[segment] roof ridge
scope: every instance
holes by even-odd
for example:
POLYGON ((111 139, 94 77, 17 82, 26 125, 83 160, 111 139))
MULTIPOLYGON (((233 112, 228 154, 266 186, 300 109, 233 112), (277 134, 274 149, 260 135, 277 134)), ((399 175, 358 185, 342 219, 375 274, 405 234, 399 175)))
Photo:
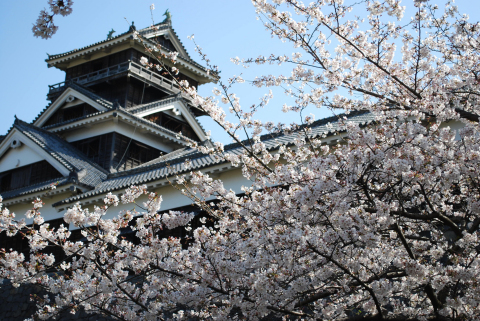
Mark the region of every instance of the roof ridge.
POLYGON ((41 127, 44 129, 49 129, 54 128, 58 126, 61 126, 81 120, 92 117, 104 114, 113 110, 106 110, 104 111, 100 111, 82 116, 76 118, 61 122, 41 127))

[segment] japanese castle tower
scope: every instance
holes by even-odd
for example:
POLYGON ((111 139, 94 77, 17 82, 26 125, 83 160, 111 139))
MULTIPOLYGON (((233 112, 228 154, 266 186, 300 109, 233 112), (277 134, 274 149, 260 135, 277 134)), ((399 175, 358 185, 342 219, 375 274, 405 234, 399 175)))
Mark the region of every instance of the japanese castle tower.
MULTIPOLYGON (((0 141, 0 194, 3 198, 3 204, 20 219, 32 208, 32 201, 39 198, 45 203, 40 212, 52 228, 65 223, 63 217, 67 209, 77 203, 84 207, 92 209, 94 205, 104 205, 103 200, 108 193, 122 194, 125 189, 133 185, 147 185, 147 189, 163 196, 161 211, 182 210, 201 212, 198 208, 192 207, 192 200, 183 195, 170 184, 178 174, 188 174, 193 170, 200 170, 214 178, 222 179, 225 188, 241 193, 242 185, 250 186, 251 182, 243 177, 241 169, 214 155, 206 155, 189 146, 191 142, 212 146, 197 118, 202 114, 181 91, 168 73, 147 68, 140 63, 141 57, 150 57, 149 49, 158 50, 158 54, 179 53, 175 67, 179 69, 178 80, 186 80, 195 87, 217 80, 204 67, 192 60, 172 28, 170 19, 166 19, 163 23, 137 31, 133 25, 124 33, 79 49, 56 55, 50 55, 46 61, 49 66, 65 71, 65 81, 50 86, 47 97, 50 103, 30 124, 17 118, 7 133, 0 141), (190 166, 185 168, 185 159, 190 159, 190 166)), ((337 116, 313 122, 312 136, 323 135, 326 143, 335 138, 330 135, 337 125, 337 116)), ((29 253, 27 241, 20 236, 6 237, 5 232, 0 232, 0 247, 29 253)), ((276 150, 279 145, 293 143, 296 134, 261 136, 269 150, 276 150)), ((352 121, 364 124, 373 121, 372 115, 361 112, 352 112, 348 117, 352 121)), ((132 210, 132 204, 122 205, 111 209, 106 218, 114 218, 121 210, 132 210)), ((225 145, 225 151, 236 154, 243 153, 241 144, 225 145)), ((70 225, 74 238, 82 236, 70 225)), ((174 66, 171 62, 165 61, 167 68, 174 66)), ((26 219, 26 224, 32 224, 34 219, 26 219)))
MULTIPOLYGON (((140 63, 140 57, 151 57, 146 48, 155 49, 156 54, 167 54, 174 51, 179 53, 175 67, 179 69, 178 80, 186 80, 195 87, 216 80, 204 67, 192 60, 172 28, 170 18, 161 23, 138 31, 133 24, 127 32, 79 49, 56 55, 50 55, 46 61, 49 66, 65 71, 65 81, 49 86, 47 98, 51 103, 30 123, 17 119, 0 143, 0 194, 3 198, 4 206, 21 215, 32 207, 31 201, 39 197, 46 203, 41 213, 54 225, 64 224, 62 217, 68 207, 79 201, 85 206, 101 203, 101 199, 109 192, 120 191, 134 184, 147 184, 153 189, 170 185, 166 178, 172 173, 181 171, 186 155, 195 152, 187 146, 193 141, 208 144, 207 137, 197 118, 202 112, 190 104, 188 97, 183 94, 168 72, 148 69, 140 63)), ((18 248, 3 232, 0 236, 0 248, 18 248)), ((176 208, 182 205, 172 196, 169 208, 176 208)), ((203 166, 211 165, 214 160, 206 158, 201 162, 203 166)), ((173 63, 166 61, 167 66, 172 67, 173 63)))

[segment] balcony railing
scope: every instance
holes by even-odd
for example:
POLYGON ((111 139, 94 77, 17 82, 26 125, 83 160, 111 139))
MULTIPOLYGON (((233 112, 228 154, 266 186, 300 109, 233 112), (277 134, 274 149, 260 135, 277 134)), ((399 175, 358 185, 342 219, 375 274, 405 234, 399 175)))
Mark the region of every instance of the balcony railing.
MULTIPOLYGON (((132 61, 128 61, 123 63, 103 69, 77 77, 69 79, 69 81, 83 85, 119 74, 127 71, 142 78, 143 79, 168 90, 175 93, 180 91, 179 86, 174 81, 170 80, 151 70, 147 69, 141 65, 132 61)), ((49 95, 63 90, 65 86, 65 82, 61 82, 53 85, 49 85, 49 95)))
POLYGON ((172 91, 177 92, 180 90, 178 85, 174 81, 170 80, 151 70, 147 69, 140 65, 134 62, 130 62, 129 71, 138 75, 145 79, 150 81, 164 88, 170 89, 172 91))

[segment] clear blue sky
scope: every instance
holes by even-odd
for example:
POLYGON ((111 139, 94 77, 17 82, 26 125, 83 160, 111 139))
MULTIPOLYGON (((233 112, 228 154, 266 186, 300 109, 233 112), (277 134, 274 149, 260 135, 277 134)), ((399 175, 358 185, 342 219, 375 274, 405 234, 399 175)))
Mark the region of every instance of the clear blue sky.
MULTIPOLYGON (((53 68, 47 68, 45 61, 47 52, 51 54, 61 53, 105 39, 108 32, 112 27, 119 34, 128 30, 128 25, 124 18, 134 22, 138 29, 151 25, 149 6, 153 1, 155 5, 154 16, 156 23, 164 19, 162 15, 168 7, 172 15, 173 27, 193 58, 201 63, 194 50, 193 44, 187 39, 188 35, 195 34, 195 38, 209 56, 213 63, 221 67, 221 77, 226 78, 243 73, 246 80, 252 80, 256 74, 269 73, 289 75, 290 69, 286 67, 279 71, 275 68, 263 68, 259 71, 253 68, 245 69, 230 62, 230 58, 237 56, 244 58, 275 53, 288 55, 295 51, 289 44, 283 44, 276 39, 272 39, 256 16, 254 9, 250 1, 244 0, 177 0, 173 1, 137 0, 74 0, 73 13, 66 17, 56 17, 56 23, 59 27, 58 33, 48 40, 34 38, 31 29, 41 9, 47 6, 47 0, 34 0, 14 1, 0 0, 0 76, 0 93, 2 98, 0 104, 0 134, 5 134, 12 124, 15 116, 29 122, 47 105, 46 96, 49 84, 54 84, 64 80, 64 73, 53 68)), ((259 117, 264 121, 284 122, 299 121, 298 115, 291 115, 297 119, 289 119, 280 110, 283 97, 279 93, 269 109, 261 111, 259 117)), ((265 93, 265 89, 257 89, 246 83, 237 89, 243 106, 247 107, 256 102, 265 93)), ((460 10, 468 11, 472 20, 480 20, 480 0, 457 0, 460 10)), ((230 140, 208 120, 202 119, 202 123, 207 130, 211 128, 213 138, 229 144, 230 140)), ((214 85, 200 87, 201 93, 205 95, 210 94, 214 85)), ((328 115, 328 111, 315 110, 317 119, 328 115)))

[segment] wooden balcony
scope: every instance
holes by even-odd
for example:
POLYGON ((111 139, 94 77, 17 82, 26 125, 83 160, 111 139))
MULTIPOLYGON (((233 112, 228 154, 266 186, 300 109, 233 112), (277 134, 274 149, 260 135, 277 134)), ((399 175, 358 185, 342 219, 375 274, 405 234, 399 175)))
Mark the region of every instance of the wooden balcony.
MULTIPOLYGON (((155 86, 168 93, 172 94, 180 92, 179 86, 173 81, 164 77, 156 72, 148 69, 139 64, 132 61, 128 61, 123 63, 93 72, 67 80, 81 85, 88 86, 111 79, 120 77, 125 75, 132 76, 151 85, 155 86)), ((49 92, 47 96, 50 97, 64 90, 67 82, 62 82, 53 85, 49 85, 49 92)))
POLYGON ((172 80, 170 80, 151 70, 145 68, 141 65, 134 62, 130 61, 128 70, 130 75, 140 77, 139 79, 149 82, 151 84, 156 85, 162 88, 167 90, 167 92, 172 93, 178 93, 180 90, 179 86, 172 80))

